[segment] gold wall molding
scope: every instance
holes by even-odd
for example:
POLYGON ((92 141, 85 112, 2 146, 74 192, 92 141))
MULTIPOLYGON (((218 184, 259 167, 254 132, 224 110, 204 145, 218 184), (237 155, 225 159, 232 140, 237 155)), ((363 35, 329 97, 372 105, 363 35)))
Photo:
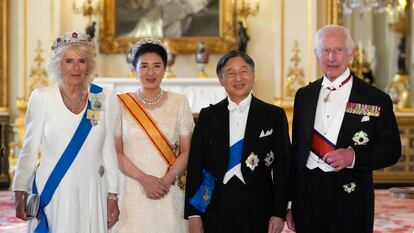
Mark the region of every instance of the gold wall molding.
POLYGON ((23 43, 23 62, 22 60, 23 68, 22 74, 23 78, 23 98, 26 99, 28 98, 27 91, 27 0, 23 0, 23 29, 22 33, 23 43))
POLYGON ((284 60, 285 50, 284 52, 285 42, 285 0, 281 0, 280 3, 280 54, 280 86, 275 87, 278 89, 281 89, 281 95, 280 97, 275 99, 275 104, 281 106, 283 105, 284 98, 285 94, 284 89, 284 64, 285 64, 284 60))
MULTIPOLYGON (((10 163, 12 170, 14 170, 17 158, 17 154, 22 147, 24 141, 24 137, 26 133, 25 126, 25 119, 27 108, 28 103, 28 99, 25 94, 25 97, 16 98, 15 103, 16 107, 18 111, 18 114, 13 123, 14 141, 10 142, 10 163)), ((26 94, 26 89, 29 95, 34 89, 43 87, 47 86, 49 82, 47 72, 43 64, 45 60, 42 55, 44 50, 41 45, 41 41, 39 39, 37 43, 37 47, 35 50, 34 66, 31 67, 29 76, 25 82, 29 85, 23 87, 26 94)))
POLYGON ((414 109, 406 109, 405 112, 402 108, 400 111, 396 112, 396 117, 399 128, 401 138, 402 146, 402 155, 399 161, 395 165, 383 169, 377 170, 373 172, 374 180, 375 183, 412 183, 414 179, 414 144, 412 143, 414 140, 414 125, 412 120, 414 116, 414 109))
POLYGON ((306 83, 305 81, 306 77, 310 78, 311 80, 313 75, 312 73, 313 69, 312 68, 314 63, 313 58, 313 30, 314 32, 312 25, 312 4, 313 0, 307 0, 307 45, 306 64, 307 64, 306 75, 304 78, 304 84, 306 83))
POLYGON ((327 22, 329 24, 337 24, 338 22, 338 12, 339 8, 338 5, 339 1, 335 0, 327 0, 327 10, 326 8, 327 22))
POLYGON ((295 48, 299 48, 299 43, 296 39, 294 43, 293 54, 291 60, 293 63, 293 67, 288 68, 285 59, 286 37, 292 35, 286 35, 286 4, 285 0, 281 0, 280 3, 280 64, 280 84, 276 87, 280 92, 280 97, 275 98, 274 103, 286 109, 291 109, 293 105, 294 96, 298 87, 292 87, 300 83, 300 87, 304 86, 306 82, 306 78, 310 78, 312 76, 313 58, 312 60, 313 52, 312 40, 313 38, 312 6, 313 0, 306 0, 306 37, 305 42, 306 50, 306 60, 301 59, 299 53, 295 48), (306 65, 306 70, 301 64, 300 68, 293 60, 298 60, 299 62, 303 60, 306 65), (295 72, 300 73, 300 79, 294 78, 295 72), (286 69, 287 68, 287 73, 285 73, 286 69))
POLYGON ((8 68, 7 58, 8 52, 8 40, 7 42, 8 34, 8 0, 0 0, 0 10, 1 14, 0 19, 0 27, 2 31, 0 38, 0 98, 0 113, 7 113, 7 115, 9 111, 8 106, 8 68))
POLYGON ((29 77, 28 84, 28 90, 30 94, 34 89, 44 87, 46 87, 49 83, 47 72, 43 64, 45 60, 42 56, 43 51, 44 51, 41 45, 41 41, 39 40, 38 39, 37 47, 35 50, 36 55, 34 59, 33 60, 36 66, 32 66, 29 77))
POLYGON ((286 95, 289 99, 293 99, 297 90, 305 84, 305 76, 303 66, 300 65, 302 59, 300 57, 300 51, 299 47, 298 42, 299 41, 295 40, 293 50, 292 48, 292 52, 293 54, 291 60, 290 58, 291 64, 291 65, 288 69, 287 76, 286 95))

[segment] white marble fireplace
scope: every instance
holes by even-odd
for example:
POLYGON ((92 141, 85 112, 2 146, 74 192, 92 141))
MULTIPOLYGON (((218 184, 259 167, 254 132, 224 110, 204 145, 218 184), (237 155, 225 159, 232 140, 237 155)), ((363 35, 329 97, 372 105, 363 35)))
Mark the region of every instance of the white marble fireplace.
MULTIPOLYGON (((202 107, 206 107, 210 104, 214 104, 223 99, 226 95, 224 88, 219 83, 218 79, 215 76, 210 78, 167 78, 163 80, 161 85, 164 90, 177 92, 186 95, 193 113, 199 113, 202 107)), ((109 78, 107 77, 97 77, 93 82, 103 87, 109 87, 115 90, 116 93, 121 93, 135 91, 139 88, 140 84, 136 78, 114 77, 109 78)))

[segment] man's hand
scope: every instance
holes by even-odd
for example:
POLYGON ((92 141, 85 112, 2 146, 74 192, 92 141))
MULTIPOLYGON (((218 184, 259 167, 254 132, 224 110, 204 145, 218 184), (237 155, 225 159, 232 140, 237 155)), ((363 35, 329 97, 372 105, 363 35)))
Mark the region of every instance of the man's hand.
POLYGON ((352 165, 354 158, 354 152, 352 148, 340 148, 342 149, 337 149, 337 150, 326 153, 324 157, 323 156, 324 161, 334 168, 336 172, 340 172, 339 171, 352 165))
MULTIPOLYGON (((108 229, 111 229, 119 219, 119 216, 120 212, 118 207, 118 203, 116 199, 111 199, 107 199, 107 223, 108 229)), ((108 194, 111 195, 116 195, 114 194, 108 194)), ((116 196, 114 197, 116 198, 116 196)))
POLYGON ((281 218, 274 216, 272 216, 269 221, 269 226, 268 233, 278 233, 282 232, 282 231, 284 227, 284 220, 281 218))
POLYGON ((189 231, 189 233, 203 233, 203 225, 201 217, 196 216, 198 217, 193 217, 188 219, 189 231))
POLYGON ((288 209, 286 217, 286 222, 289 229, 295 232, 295 228, 293 218, 291 209, 288 209))

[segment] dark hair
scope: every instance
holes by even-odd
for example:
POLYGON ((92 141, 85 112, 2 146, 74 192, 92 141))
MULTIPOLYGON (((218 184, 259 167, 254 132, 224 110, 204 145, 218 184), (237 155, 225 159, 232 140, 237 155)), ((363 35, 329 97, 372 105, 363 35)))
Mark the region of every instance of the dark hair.
POLYGON ((140 46, 134 56, 132 65, 133 65, 134 68, 136 68, 136 65, 139 58, 141 56, 144 54, 149 53, 155 53, 160 56, 163 61, 165 68, 167 64, 167 51, 160 45, 151 43, 147 43, 140 46))
POLYGON ((236 50, 232 50, 220 58, 217 64, 216 68, 216 72, 218 76, 221 74, 221 70, 230 59, 236 57, 240 57, 252 68, 253 72, 255 68, 255 64, 252 58, 247 54, 243 52, 236 50))

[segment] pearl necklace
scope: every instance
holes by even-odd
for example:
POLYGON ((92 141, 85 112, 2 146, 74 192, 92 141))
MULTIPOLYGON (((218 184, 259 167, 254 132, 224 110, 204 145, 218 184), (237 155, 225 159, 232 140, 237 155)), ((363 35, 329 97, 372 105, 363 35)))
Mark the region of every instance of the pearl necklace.
POLYGON ((160 91, 158 95, 153 98, 147 98, 142 94, 140 89, 139 88, 137 92, 136 90, 136 95, 140 100, 141 101, 145 104, 150 105, 155 105, 160 101, 162 96, 164 93, 163 89, 160 89, 160 91))
POLYGON ((83 87, 80 87, 79 92, 79 97, 78 97, 74 100, 71 99, 67 97, 64 93, 63 89, 61 88, 59 88, 63 101, 66 106, 71 112, 75 113, 81 106, 83 102, 84 97, 83 96, 83 87))

